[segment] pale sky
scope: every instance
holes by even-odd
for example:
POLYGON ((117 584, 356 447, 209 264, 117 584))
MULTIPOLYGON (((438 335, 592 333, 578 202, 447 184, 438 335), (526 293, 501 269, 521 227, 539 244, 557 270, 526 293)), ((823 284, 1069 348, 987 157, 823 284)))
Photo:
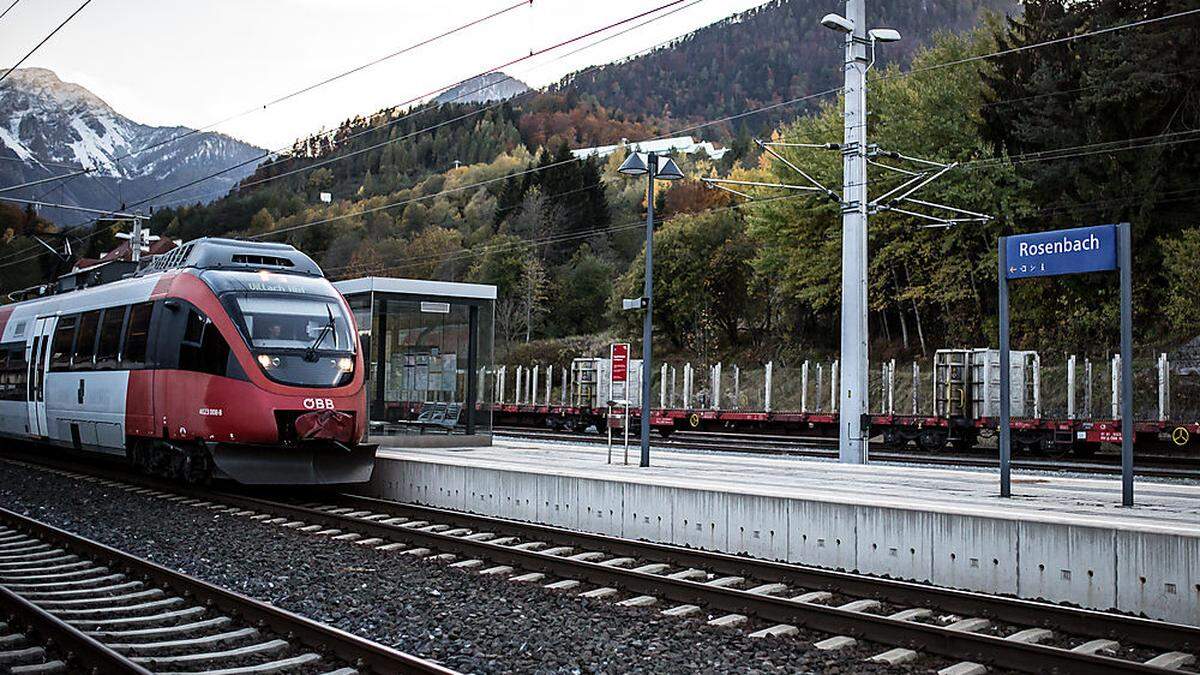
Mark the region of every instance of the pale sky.
MULTIPOLYGON (((514 0, 95 0, 23 65, 53 69, 61 79, 82 84, 127 117, 145 124, 202 127, 513 4, 514 0)), ((532 4, 288 101, 220 125, 214 129, 271 149, 288 146, 293 140, 357 114, 367 114, 619 20, 667 4, 670 0, 535 0, 532 4)), ((759 4, 764 0, 703 0, 668 17, 559 61, 554 58, 604 36, 600 35, 514 66, 506 72, 539 87, 581 68, 618 59, 759 4)), ((82 0, 22 0, 0 23, 0 67, 8 68, 81 4, 82 0)), ((0 0, 0 11, 10 2, 0 0)))

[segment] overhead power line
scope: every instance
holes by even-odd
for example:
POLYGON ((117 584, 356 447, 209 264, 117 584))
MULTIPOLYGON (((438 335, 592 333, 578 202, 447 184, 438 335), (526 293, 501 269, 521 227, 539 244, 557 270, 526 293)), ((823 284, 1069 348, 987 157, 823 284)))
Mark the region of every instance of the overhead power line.
POLYGON ((517 9, 532 4, 532 0, 520 0, 513 4, 402 48, 383 56, 277 97, 260 105, 255 106, 221 119, 131 151, 116 158, 113 162, 118 162, 146 151, 167 145, 199 133, 203 133, 216 127, 291 99, 382 63, 473 27, 517 9))
POLYGON ((92 0, 85 0, 82 5, 73 12, 65 19, 52 31, 19 60, 14 66, 0 75, 0 83, 10 74, 19 67, 58 32, 69 22, 86 7, 90 4, 92 0))
MULTIPOLYGON (((682 4, 686 0, 671 0, 656 7, 564 40, 552 45, 529 53, 490 68, 472 76, 458 80, 402 102, 394 107, 401 107, 422 100, 487 74, 502 70, 507 67, 529 60, 569 45, 658 13, 670 7, 682 4)), ((182 186, 175 187, 131 204, 131 209, 154 201, 162 197, 187 188, 223 174, 254 161, 265 158, 269 153, 263 154, 239 164, 196 179, 182 186)), ((269 179, 263 179, 258 182, 265 182, 269 179)))
POLYGON ((19 0, 13 0, 13 2, 5 9, 3 13, 0 13, 0 21, 21 1, 19 0))

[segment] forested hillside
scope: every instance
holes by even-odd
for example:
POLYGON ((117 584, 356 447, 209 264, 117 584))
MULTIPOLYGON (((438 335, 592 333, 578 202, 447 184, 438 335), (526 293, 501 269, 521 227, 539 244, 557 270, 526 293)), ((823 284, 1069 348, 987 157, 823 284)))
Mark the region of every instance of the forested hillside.
MULTIPOLYGON (((1192 305, 1200 280, 1200 190, 1200 57, 1190 46, 1200 39, 1200 19, 1192 16, 1140 23, 1184 9, 1182 0, 1033 0, 1014 18, 993 14, 974 30, 943 34, 908 60, 872 72, 870 138, 884 148, 961 165, 925 191, 927 199, 989 214, 992 221, 932 229, 902 213, 871 216, 871 328, 877 354, 929 352, 939 347, 985 345, 995 341, 995 246, 1000 234, 1129 220, 1134 225, 1137 340, 1148 346, 1195 336, 1200 320, 1192 305)), ((624 111, 611 96, 566 86, 549 92, 530 92, 505 103, 428 105, 411 111, 387 110, 298 142, 292 152, 262 166, 231 195, 210 205, 160 209, 154 215, 153 230, 181 238, 227 234, 293 243, 313 255, 334 279, 366 274, 486 282, 499 286, 496 326, 501 351, 532 340, 604 333, 635 336, 637 316, 617 310, 620 298, 640 294, 644 184, 616 173, 626 152, 577 160, 571 149, 667 135, 680 126, 676 109, 624 111)), ((840 215, 836 205, 804 195, 752 188, 755 202, 705 188, 696 179, 707 175, 792 184, 798 178, 787 166, 755 152, 741 131, 720 162, 699 154, 676 157, 688 180, 661 185, 656 204, 656 335, 679 354, 785 356, 809 349, 836 350, 840 283, 840 215)), ((1115 277, 1022 282, 1013 292, 1016 344, 1049 351, 1115 343, 1115 277)), ((841 140, 840 101, 833 95, 813 100, 810 112, 778 122, 767 134, 786 141, 817 143, 841 140)), ((691 112, 697 116, 756 109, 758 100, 726 78, 722 56, 688 56, 694 81, 729 107, 691 112)), ((818 149, 789 149, 789 158, 828 185, 840 185, 840 155, 818 149)), ((797 0, 772 5, 721 29, 731 31, 776 17, 780 24, 826 10, 797 0)), ((908 20, 930 27, 934 17, 959 10, 927 2, 922 16, 885 22, 912 36, 908 20)), ((896 185, 897 174, 872 167, 872 195, 896 185)), ((8 287, 23 283, 30 270, 0 267, 8 287)), ((820 32, 820 51, 836 62, 839 48, 820 32)), ((677 49, 711 43, 696 35, 677 49)), ((646 60, 676 58, 670 50, 646 60)))
MULTIPOLYGON (((700 29, 667 47, 638 58, 566 77, 557 87, 596 97, 605 106, 630 114, 656 118, 713 119, 739 114, 749 108, 789 100, 840 85, 842 54, 840 37, 820 25, 819 18, 829 12, 844 12, 844 3, 836 0, 774 0, 758 8, 700 29)), ((1016 9, 1017 0, 873 0, 869 5, 870 27, 894 27, 901 31, 905 39, 878 50, 879 65, 906 62, 938 32, 960 32, 972 28, 985 10, 1007 13, 1016 9)), ((797 114, 796 109, 786 109, 745 121, 755 133, 777 120, 797 114)), ((719 126, 714 132, 730 131, 719 126)))

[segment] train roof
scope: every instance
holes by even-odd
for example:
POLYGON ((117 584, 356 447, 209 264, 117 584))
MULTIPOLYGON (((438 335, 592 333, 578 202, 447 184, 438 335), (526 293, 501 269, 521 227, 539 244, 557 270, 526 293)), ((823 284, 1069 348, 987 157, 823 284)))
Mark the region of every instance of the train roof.
POLYGON ((202 238, 188 242, 177 248, 154 257, 147 266, 138 271, 139 276, 183 268, 252 271, 269 270, 274 272, 319 277, 324 276, 320 268, 310 257, 288 244, 219 238, 202 238))

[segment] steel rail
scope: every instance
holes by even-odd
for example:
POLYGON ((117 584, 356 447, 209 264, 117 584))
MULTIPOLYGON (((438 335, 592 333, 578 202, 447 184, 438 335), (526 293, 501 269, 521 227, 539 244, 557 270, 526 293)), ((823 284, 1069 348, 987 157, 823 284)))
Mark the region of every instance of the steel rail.
MULTIPOLYGON (((1013 641, 985 634, 956 631, 942 627, 729 588, 557 556, 402 526, 346 517, 307 507, 238 494, 209 492, 201 495, 222 503, 389 540, 399 540, 441 551, 602 585, 614 585, 622 589, 772 621, 899 646, 904 646, 950 658, 982 661, 1029 673, 1059 672, 1098 675, 1109 673, 1164 673, 1165 669, 1103 655, 1074 652, 1059 647, 1013 641)), ((1141 624, 1147 636, 1157 631, 1179 637, 1171 649, 1200 643, 1200 629, 1157 622, 1141 624)), ((619 544, 643 556, 649 549, 662 550, 662 546, 564 530, 578 541, 594 541, 607 547, 619 544)), ((735 561, 745 569, 760 562, 705 552, 680 549, 672 551, 678 561, 693 560, 700 565, 710 565, 714 560, 735 561)), ((844 575, 836 588, 842 592, 853 585, 866 593, 881 588, 873 578, 844 575)), ((960 593, 958 606, 977 612, 984 597, 964 592, 947 592, 945 598, 960 593)), ((942 590, 913 584, 908 597, 930 596, 942 590)), ((760 563, 780 565, 776 572, 798 575, 805 569, 774 563, 760 563)), ((1077 609, 1076 620, 1081 623, 1101 613, 1077 609)), ((1138 622, 1120 623, 1122 631, 1132 630, 1138 622)), ((1048 612, 1070 612, 1068 608, 1053 610, 1048 606, 1036 606, 1048 612)))
POLYGON ((184 594, 234 615, 247 623, 264 625, 280 635, 292 636, 299 642, 334 655, 360 669, 382 674, 411 673, 454 675, 455 671, 426 660, 365 639, 333 627, 322 624, 259 600, 228 590, 56 527, 0 507, 0 521, 47 543, 53 543, 114 568, 127 570, 132 574, 184 594))
POLYGON ((351 505, 404 515, 411 514, 425 520, 535 540, 546 540, 557 544, 572 545, 687 567, 703 568, 719 574, 783 583, 807 589, 833 591, 849 596, 882 600, 892 604, 935 608, 942 611, 975 615, 1030 627, 1056 628, 1074 635, 1101 638, 1122 638, 1140 645, 1172 650, 1200 648, 1200 628, 1137 617, 871 576, 630 539, 539 524, 342 493, 338 500, 351 505))
POLYGON ((151 675, 150 671, 135 663, 17 594, 0 585, 0 607, 13 617, 13 622, 23 624, 32 632, 52 643, 53 650, 61 655, 68 667, 77 668, 74 672, 87 672, 99 675, 151 675))
MULTIPOLYGON (((319 509, 253 496, 194 488, 89 465, 83 471, 230 506, 413 545, 634 592, 776 622, 908 648, 953 659, 982 661, 1014 670, 1033 673, 1051 672, 1096 675, 1107 673, 1164 673, 1165 669, 1133 661, 1042 644, 1013 641, 991 635, 961 631, 883 616, 648 573, 424 530, 330 513, 319 509)), ((336 497, 384 512, 428 514, 442 524, 468 526, 475 530, 505 532, 528 538, 597 549, 606 552, 768 581, 788 582, 802 588, 831 590, 846 595, 995 619, 1025 626, 1053 628, 1073 636, 1110 638, 1144 647, 1193 650, 1200 645, 1200 627, 868 576, 603 535, 360 496, 340 494, 336 497)), ((82 468, 65 461, 36 458, 35 463, 79 472, 82 468)))

